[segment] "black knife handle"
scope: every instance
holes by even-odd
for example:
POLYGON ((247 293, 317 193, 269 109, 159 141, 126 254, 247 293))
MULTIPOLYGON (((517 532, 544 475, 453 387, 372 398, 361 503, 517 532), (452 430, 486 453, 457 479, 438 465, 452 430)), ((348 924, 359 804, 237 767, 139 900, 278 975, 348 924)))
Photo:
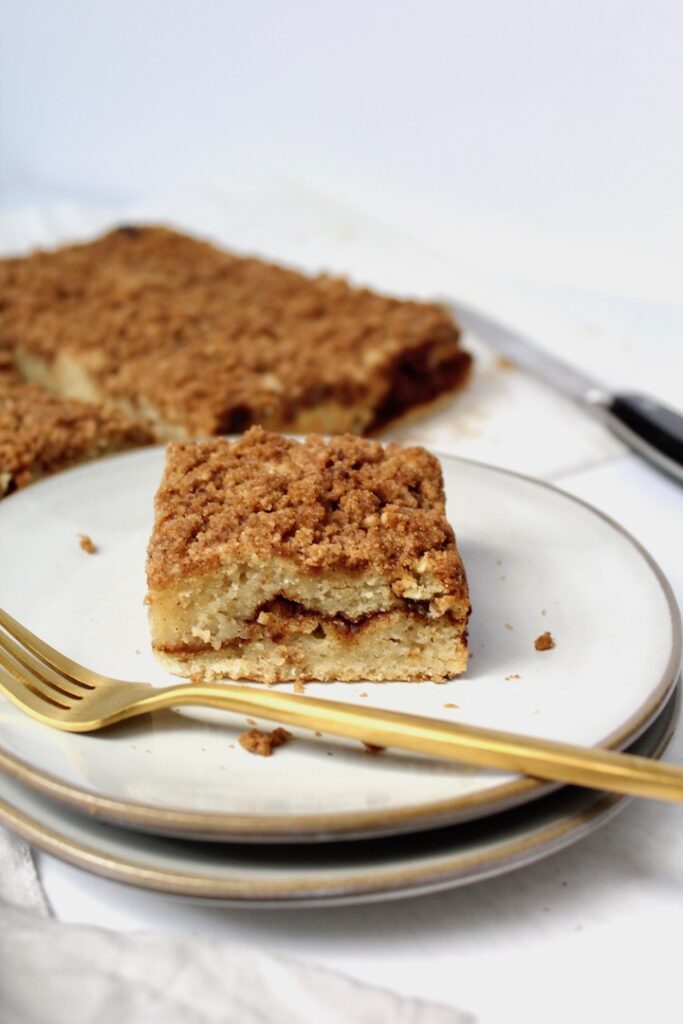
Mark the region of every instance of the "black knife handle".
POLYGON ((628 444, 683 483, 683 415, 647 396, 636 394, 619 394, 612 397, 604 407, 608 422, 612 430, 628 444))

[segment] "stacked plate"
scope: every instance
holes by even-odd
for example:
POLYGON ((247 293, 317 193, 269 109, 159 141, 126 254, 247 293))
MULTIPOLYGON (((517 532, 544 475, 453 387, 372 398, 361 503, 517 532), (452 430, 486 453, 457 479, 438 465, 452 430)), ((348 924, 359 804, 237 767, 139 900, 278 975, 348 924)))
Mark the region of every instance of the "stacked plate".
MULTIPOLYGON (((54 855, 111 878, 175 895, 230 903, 287 906, 370 900, 446 888, 512 869, 565 846, 607 820, 625 802, 617 796, 553 785, 507 774, 442 763, 391 750, 372 757, 358 744, 302 731, 270 758, 251 757, 236 740, 253 722, 202 709, 148 716, 94 735, 65 734, 39 725, 0 697, 0 821, 54 855)), ((612 520, 550 486, 497 469, 442 456, 448 507, 469 576, 473 607, 470 669, 465 677, 448 683, 308 684, 306 693, 573 742, 660 756, 675 725, 681 625, 669 586, 647 553, 612 520), (536 652, 534 639, 549 630, 557 646, 536 652)), ((11 496, 0 505, 0 605, 52 645, 79 662, 110 675, 166 686, 169 681, 150 656, 144 603, 144 552, 151 527, 152 499, 162 470, 162 449, 147 449, 73 469, 11 496), (77 544, 79 533, 89 533, 99 550, 90 556, 77 544)))

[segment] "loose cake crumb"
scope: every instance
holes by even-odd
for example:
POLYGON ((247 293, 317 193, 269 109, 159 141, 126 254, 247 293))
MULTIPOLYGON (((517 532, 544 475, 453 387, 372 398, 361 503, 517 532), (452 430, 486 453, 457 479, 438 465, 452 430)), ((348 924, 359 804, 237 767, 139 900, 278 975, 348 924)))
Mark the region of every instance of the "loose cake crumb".
POLYGON ((256 720, 250 717, 246 717, 245 720, 248 725, 252 726, 256 726, 257 724, 256 720))
POLYGON ((503 371, 507 371, 515 369, 516 365, 513 360, 506 356, 501 355, 496 358, 496 366, 503 371))
POLYGON ((90 536, 84 533, 78 534, 79 540, 79 545, 83 551, 89 554, 94 554, 97 552, 97 548, 90 536))
POLYGON ((238 738, 239 744, 250 753, 266 757, 271 756, 274 749, 286 743, 292 738, 292 734, 280 726, 268 733, 255 729, 242 733, 238 738))
POLYGON ((505 676, 505 680, 521 679, 520 678, 522 677, 520 675, 515 673, 516 674, 510 674, 505 676))
POLYGON ((359 697, 363 698, 367 698, 368 697, 368 693, 366 692, 361 692, 360 694, 359 692, 359 697))
POLYGON ((537 651, 548 651, 556 646, 555 642, 550 632, 546 631, 535 639, 534 646, 537 651))
POLYGON ((378 745, 365 741, 361 741, 365 749, 365 753, 371 756, 376 756, 383 752, 386 748, 384 746, 378 745))
POLYGON ((513 628, 513 626, 509 623, 507 622, 504 624, 506 629, 512 630, 513 628))
POLYGON ((296 679, 293 685, 293 691, 298 694, 303 694, 305 691, 305 685, 302 680, 296 679))
POLYGON ((444 708, 449 709, 459 709, 460 707, 461 706, 455 703, 450 702, 443 704, 444 708))

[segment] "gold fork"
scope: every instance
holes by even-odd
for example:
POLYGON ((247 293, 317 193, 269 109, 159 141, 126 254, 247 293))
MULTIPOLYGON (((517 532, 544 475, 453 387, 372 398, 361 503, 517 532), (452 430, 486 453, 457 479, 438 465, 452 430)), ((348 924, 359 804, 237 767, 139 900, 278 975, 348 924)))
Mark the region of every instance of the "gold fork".
POLYGON ((683 801, 683 768, 640 757, 596 748, 589 748, 396 712, 289 694, 270 688, 255 688, 237 684, 206 685, 182 684, 159 689, 148 684, 119 681, 92 671, 57 652, 0 608, 0 691, 35 719, 57 729, 74 732, 92 732, 131 717, 184 705, 207 706, 355 739, 383 747, 396 747, 438 758, 520 773, 544 779, 633 795, 683 801))

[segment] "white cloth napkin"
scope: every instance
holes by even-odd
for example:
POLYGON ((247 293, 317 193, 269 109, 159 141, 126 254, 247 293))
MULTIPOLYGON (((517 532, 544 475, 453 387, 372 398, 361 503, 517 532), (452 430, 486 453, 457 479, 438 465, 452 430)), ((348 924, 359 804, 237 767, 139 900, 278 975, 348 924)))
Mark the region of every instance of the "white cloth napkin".
POLYGON ((234 1024, 425 1024, 466 1024, 474 1018, 454 1009, 366 985, 326 970, 259 951, 202 939, 150 933, 124 933, 106 929, 58 923, 52 917, 27 844, 0 827, 0 1020, 13 1024, 234 1024))

